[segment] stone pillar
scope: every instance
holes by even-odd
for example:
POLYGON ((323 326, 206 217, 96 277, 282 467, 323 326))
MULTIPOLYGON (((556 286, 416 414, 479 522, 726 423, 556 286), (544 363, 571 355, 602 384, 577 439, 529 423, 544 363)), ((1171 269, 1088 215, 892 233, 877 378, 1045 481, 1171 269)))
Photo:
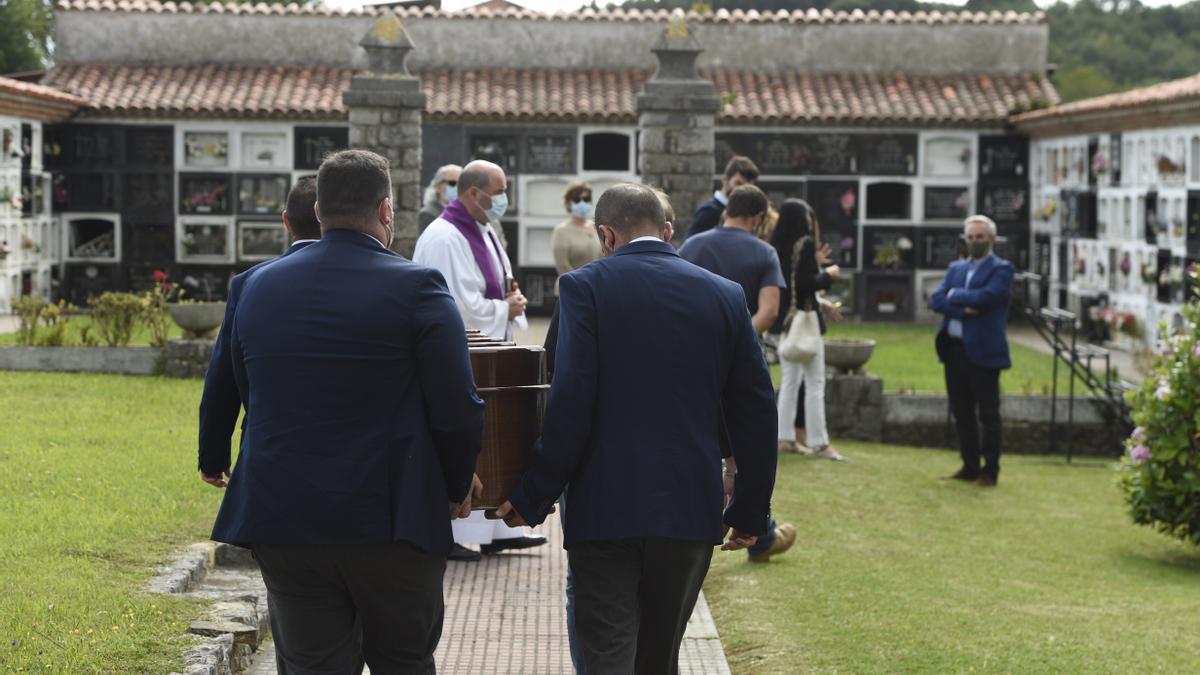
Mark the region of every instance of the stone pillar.
POLYGON ((647 81, 636 100, 641 133, 639 169, 643 182, 661 188, 669 195, 676 214, 675 228, 677 241, 686 233, 697 205, 711 197, 713 175, 715 171, 715 120, 721 104, 712 83, 698 74, 695 61, 703 50, 689 30, 682 12, 676 11, 652 49, 658 61, 658 67, 654 77, 647 81))
POLYGON ((408 73, 404 60, 414 46, 400 19, 389 10, 378 19, 360 43, 367 53, 368 70, 353 77, 350 88, 343 93, 343 101, 349 109, 349 140, 351 147, 372 150, 390 160, 395 214, 395 237, 392 248, 404 256, 411 257, 417 237, 417 214, 422 205, 420 179, 422 116, 427 101, 419 80, 408 73))

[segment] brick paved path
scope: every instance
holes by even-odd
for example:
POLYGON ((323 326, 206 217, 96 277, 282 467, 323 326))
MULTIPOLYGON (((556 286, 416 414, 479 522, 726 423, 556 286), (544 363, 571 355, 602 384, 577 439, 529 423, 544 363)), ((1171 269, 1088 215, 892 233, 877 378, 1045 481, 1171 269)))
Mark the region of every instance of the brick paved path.
MULTIPOLYGON (((561 545, 561 530, 555 515, 535 531, 548 537, 548 545, 525 552, 512 552, 486 557, 478 563, 449 563, 445 580, 446 613, 442 639, 436 657, 439 672, 448 674, 515 675, 564 675, 572 672, 567 642, 564 610, 566 557, 561 545)), ((715 626, 702 595, 689 626, 681 653, 680 675, 728 675, 729 670, 715 626)), ((257 657, 250 673, 262 675, 275 674, 273 646, 269 641, 257 657)))

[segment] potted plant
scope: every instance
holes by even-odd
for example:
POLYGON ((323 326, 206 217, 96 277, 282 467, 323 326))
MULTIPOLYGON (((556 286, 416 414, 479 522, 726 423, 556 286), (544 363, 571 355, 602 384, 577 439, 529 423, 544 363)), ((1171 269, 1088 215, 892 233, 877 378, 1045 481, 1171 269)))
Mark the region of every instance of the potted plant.
POLYGON ((185 339, 198 339, 210 337, 223 320, 226 306, 225 301, 214 301, 210 282, 206 278, 202 281, 190 276, 184 278, 182 285, 172 284, 167 274, 159 270, 154 273, 154 282, 162 289, 167 289, 164 296, 168 313, 173 321, 181 328, 185 339), (196 289, 189 293, 188 289, 196 289), (198 300, 202 296, 204 300, 198 300))

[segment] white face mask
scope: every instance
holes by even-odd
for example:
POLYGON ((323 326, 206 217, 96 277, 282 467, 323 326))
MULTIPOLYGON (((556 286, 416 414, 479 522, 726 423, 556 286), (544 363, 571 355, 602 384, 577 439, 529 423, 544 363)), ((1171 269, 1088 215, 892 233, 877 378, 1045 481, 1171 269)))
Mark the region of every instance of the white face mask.
POLYGON ((494 221, 499 221, 506 212, 508 208, 508 199, 506 193, 502 193, 492 197, 492 205, 487 211, 489 218, 494 221))
POLYGON ((570 210, 572 215, 581 218, 586 218, 590 215, 592 206, 590 202, 582 201, 576 201, 571 204, 570 210))
POLYGON ((457 199, 458 194, 457 191, 457 185, 449 185, 445 188, 444 195, 444 199, 447 204, 457 199))

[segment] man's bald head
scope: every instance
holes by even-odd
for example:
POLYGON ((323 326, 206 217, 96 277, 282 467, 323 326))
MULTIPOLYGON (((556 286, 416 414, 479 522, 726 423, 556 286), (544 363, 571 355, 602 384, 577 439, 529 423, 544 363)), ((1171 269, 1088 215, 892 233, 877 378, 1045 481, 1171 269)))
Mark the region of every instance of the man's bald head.
POLYGON ((495 163, 484 160, 474 160, 467 164, 459 175, 458 184, 459 199, 478 222, 487 222, 487 210, 492 204, 492 198, 506 192, 507 184, 504 170, 495 163))

